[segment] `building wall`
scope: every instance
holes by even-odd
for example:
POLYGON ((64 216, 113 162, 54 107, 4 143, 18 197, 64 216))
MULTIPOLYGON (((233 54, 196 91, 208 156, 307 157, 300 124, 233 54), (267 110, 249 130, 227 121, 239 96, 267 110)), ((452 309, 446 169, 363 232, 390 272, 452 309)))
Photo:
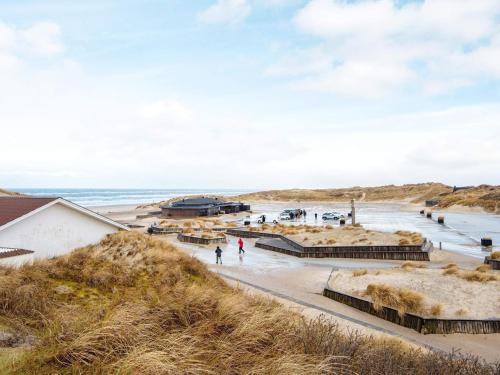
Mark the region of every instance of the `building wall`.
POLYGON ((186 218, 202 216, 211 216, 216 215, 220 212, 218 207, 212 207, 214 208, 203 209, 203 212, 209 212, 202 215, 199 208, 186 209, 166 208, 162 208, 162 216, 165 217, 178 217, 176 218, 184 217, 186 218))
POLYGON ((34 258, 44 258, 64 254, 69 252, 75 248, 99 242, 104 236, 118 231, 118 228, 106 223, 59 204, 55 204, 5 229, 0 231, 0 246, 25 249, 35 251, 34 258))
POLYGON ((195 217, 199 216, 199 211, 196 209, 184 209, 166 208, 162 208, 162 216, 165 217, 195 217))
POLYGON ((26 254, 12 257, 4 258, 0 259, 0 265, 7 266, 14 266, 16 267, 21 266, 24 264, 28 264, 33 262, 34 258, 34 253, 30 253, 32 254, 26 254))

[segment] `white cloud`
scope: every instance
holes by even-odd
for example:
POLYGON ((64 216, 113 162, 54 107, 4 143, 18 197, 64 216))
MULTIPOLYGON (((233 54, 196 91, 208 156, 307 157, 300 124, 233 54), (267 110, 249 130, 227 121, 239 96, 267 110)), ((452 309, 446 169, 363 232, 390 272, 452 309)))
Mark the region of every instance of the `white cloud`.
POLYGON ((179 101, 175 99, 170 99, 168 100, 158 101, 151 103, 145 105, 140 108, 139 112, 141 116, 148 120, 158 120, 163 121, 172 122, 176 124, 181 123, 185 123, 193 118, 193 113, 183 104, 179 101))
POLYGON ((61 40, 60 29, 57 24, 50 22, 40 22, 24 29, 17 29, 0 23, 0 60, 9 60, 12 62, 21 57, 45 58, 55 56, 60 54, 65 50, 61 40))
POLYGON ((218 0, 204 11, 199 14, 199 18, 204 22, 211 23, 220 23, 235 24, 243 21, 251 14, 251 8, 247 1, 248 0, 218 0))
MULTIPOLYGON (((500 139, 500 105, 456 108, 436 112, 374 117, 373 112, 360 107, 346 108, 342 117, 336 113, 338 108, 294 108, 286 96, 281 97, 278 108, 268 110, 275 102, 264 103, 269 96, 221 95, 217 88, 205 93, 183 91, 182 95, 173 88, 158 90, 141 76, 130 75, 125 79, 87 71, 56 48, 41 48, 53 54, 51 59, 17 49, 16 44, 23 36, 23 30, 4 26, 0 31, 0 54, 13 62, 0 75, 0 133, 3 141, 0 162, 0 179, 4 186, 12 186, 207 187, 326 187, 361 184, 370 185, 435 180, 459 184, 499 181, 491 171, 500 169, 500 155, 495 140, 500 139)), ((302 78, 300 84, 311 84, 315 90, 330 90, 332 85, 344 95, 359 95, 355 87, 364 86, 363 95, 373 97, 394 88, 394 82, 413 82, 415 71, 405 63, 408 56, 422 56, 425 51, 432 53, 441 45, 436 41, 408 46, 403 52, 389 38, 383 52, 390 51, 393 58, 386 61, 376 47, 359 42, 360 50, 344 43, 333 44, 329 36, 321 46, 292 55, 286 65, 270 68, 269 74, 284 74, 302 78), (350 57, 344 62, 339 61, 339 56, 350 57), (328 78, 324 84, 318 77, 328 78)), ((477 49, 477 57, 466 62, 479 67, 496 52, 493 41, 477 49)), ((468 71, 457 54, 453 67, 468 71)), ((484 71, 492 72, 496 68, 493 64, 484 71)), ((33 42, 41 47, 46 43, 33 42)))
POLYGON ((18 31, 18 41, 21 45, 27 52, 36 56, 47 57, 53 56, 63 52, 64 48, 60 38, 60 29, 57 24, 50 22, 41 22, 35 24, 27 29, 18 31))
POLYGON ((288 53, 267 70, 269 74, 296 75, 296 86, 308 89, 334 92, 342 95, 368 97, 379 97, 403 87, 414 85, 429 93, 441 93, 472 84, 484 78, 500 79, 500 21, 500 2, 496 0, 427 0, 421 3, 409 3, 399 6, 395 0, 363 0, 352 2, 336 0, 312 0, 297 13, 294 23, 300 31, 318 37, 320 45, 294 53, 288 53))

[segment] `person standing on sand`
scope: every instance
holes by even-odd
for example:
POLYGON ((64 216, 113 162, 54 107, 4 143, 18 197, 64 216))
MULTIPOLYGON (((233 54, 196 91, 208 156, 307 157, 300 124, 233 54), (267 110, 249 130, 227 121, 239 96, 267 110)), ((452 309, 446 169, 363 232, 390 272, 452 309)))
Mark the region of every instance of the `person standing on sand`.
POLYGON ((243 242, 242 238, 239 238, 238 242, 239 248, 239 254, 245 253, 245 250, 243 248, 243 242))
POLYGON ((315 214, 315 220, 317 220, 317 218, 318 214, 316 212, 315 214))
POLYGON ((220 261, 221 266, 222 264, 222 257, 221 259, 222 250, 218 245, 215 251, 216 255, 216 264, 219 264, 219 259, 220 261))

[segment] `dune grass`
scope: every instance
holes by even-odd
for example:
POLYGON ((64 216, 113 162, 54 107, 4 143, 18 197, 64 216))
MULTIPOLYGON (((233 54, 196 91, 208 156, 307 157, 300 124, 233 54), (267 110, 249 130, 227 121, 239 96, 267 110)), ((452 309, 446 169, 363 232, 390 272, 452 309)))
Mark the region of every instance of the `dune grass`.
POLYGON ((491 281, 496 281, 497 279, 496 275, 492 274, 488 272, 480 271, 467 271, 460 274, 460 277, 468 281, 473 282, 478 282, 485 283, 491 281))
POLYGON ((417 268, 427 268, 427 265, 418 263, 416 263, 409 261, 405 261, 407 262, 402 263, 401 268, 405 270, 406 271, 410 271, 417 268))
POLYGON ((357 269, 359 270, 354 270, 352 273, 353 277, 358 277, 363 276, 367 274, 368 274, 368 270, 366 269, 357 269))
POLYGON ((487 264, 483 264, 483 265, 478 266, 475 271, 479 272, 483 272, 483 273, 492 271, 492 270, 491 266, 487 264))
POLYGON ((404 231, 400 230, 401 231, 396 231, 394 234, 398 235, 400 238, 399 243, 401 246, 408 245, 418 245, 423 243, 423 237, 420 233, 408 231, 404 231))
POLYGON ((443 309, 443 305, 441 304, 435 304, 433 305, 432 305, 429 311, 432 316, 437 316, 441 315, 443 309))
POLYGON ((454 275, 463 279, 467 281, 474 282, 478 282, 485 283, 490 281, 494 281, 498 280, 497 276, 491 272, 491 267, 488 265, 483 265, 479 266, 473 271, 465 271, 461 272, 457 265, 453 263, 443 266, 443 275, 454 275))
POLYGON ((197 260, 182 253, 164 240, 134 232, 123 232, 108 237, 97 245, 76 250, 69 255, 39 262, 16 269, 0 267, 0 326, 37 337, 32 348, 16 348, 17 354, 6 358, 0 349, 0 373, 5 375, 22 374, 50 375, 55 374, 248 374, 453 374, 459 369, 461 374, 494 374, 500 368, 498 364, 487 364, 476 358, 452 354, 444 354, 415 349, 395 340, 384 340, 365 337, 355 332, 345 333, 325 317, 309 320, 269 299, 249 295, 229 286, 197 260))
POLYGON ((422 313, 424 309, 424 296, 412 290, 403 288, 396 288, 383 284, 369 284, 363 294, 371 298, 373 305, 376 310, 380 310, 384 306, 394 307, 402 317, 406 312, 422 313))
POLYGON ((438 197, 439 201, 438 206, 444 208, 456 205, 471 207, 480 207, 489 212, 499 212, 500 208, 500 186, 480 185, 467 189, 461 190, 454 192, 445 192, 438 197))
POLYGON ((446 276, 449 275, 456 275, 459 273, 459 269, 457 265, 455 264, 448 264, 447 266, 443 267, 443 271, 444 270, 442 274, 446 276))

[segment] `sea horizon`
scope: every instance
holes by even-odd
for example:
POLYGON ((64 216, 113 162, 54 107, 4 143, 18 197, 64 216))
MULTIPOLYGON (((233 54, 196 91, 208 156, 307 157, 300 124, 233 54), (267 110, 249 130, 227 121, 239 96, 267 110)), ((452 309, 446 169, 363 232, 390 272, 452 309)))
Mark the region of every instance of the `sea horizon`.
POLYGON ((164 200, 181 196, 198 195, 202 194, 213 195, 236 195, 255 191, 256 190, 242 189, 208 188, 204 189, 197 188, 195 189, 175 189, 121 188, 8 188, 8 190, 28 195, 36 196, 61 197, 68 200, 85 207, 94 207, 120 205, 125 205, 155 203, 164 200))

